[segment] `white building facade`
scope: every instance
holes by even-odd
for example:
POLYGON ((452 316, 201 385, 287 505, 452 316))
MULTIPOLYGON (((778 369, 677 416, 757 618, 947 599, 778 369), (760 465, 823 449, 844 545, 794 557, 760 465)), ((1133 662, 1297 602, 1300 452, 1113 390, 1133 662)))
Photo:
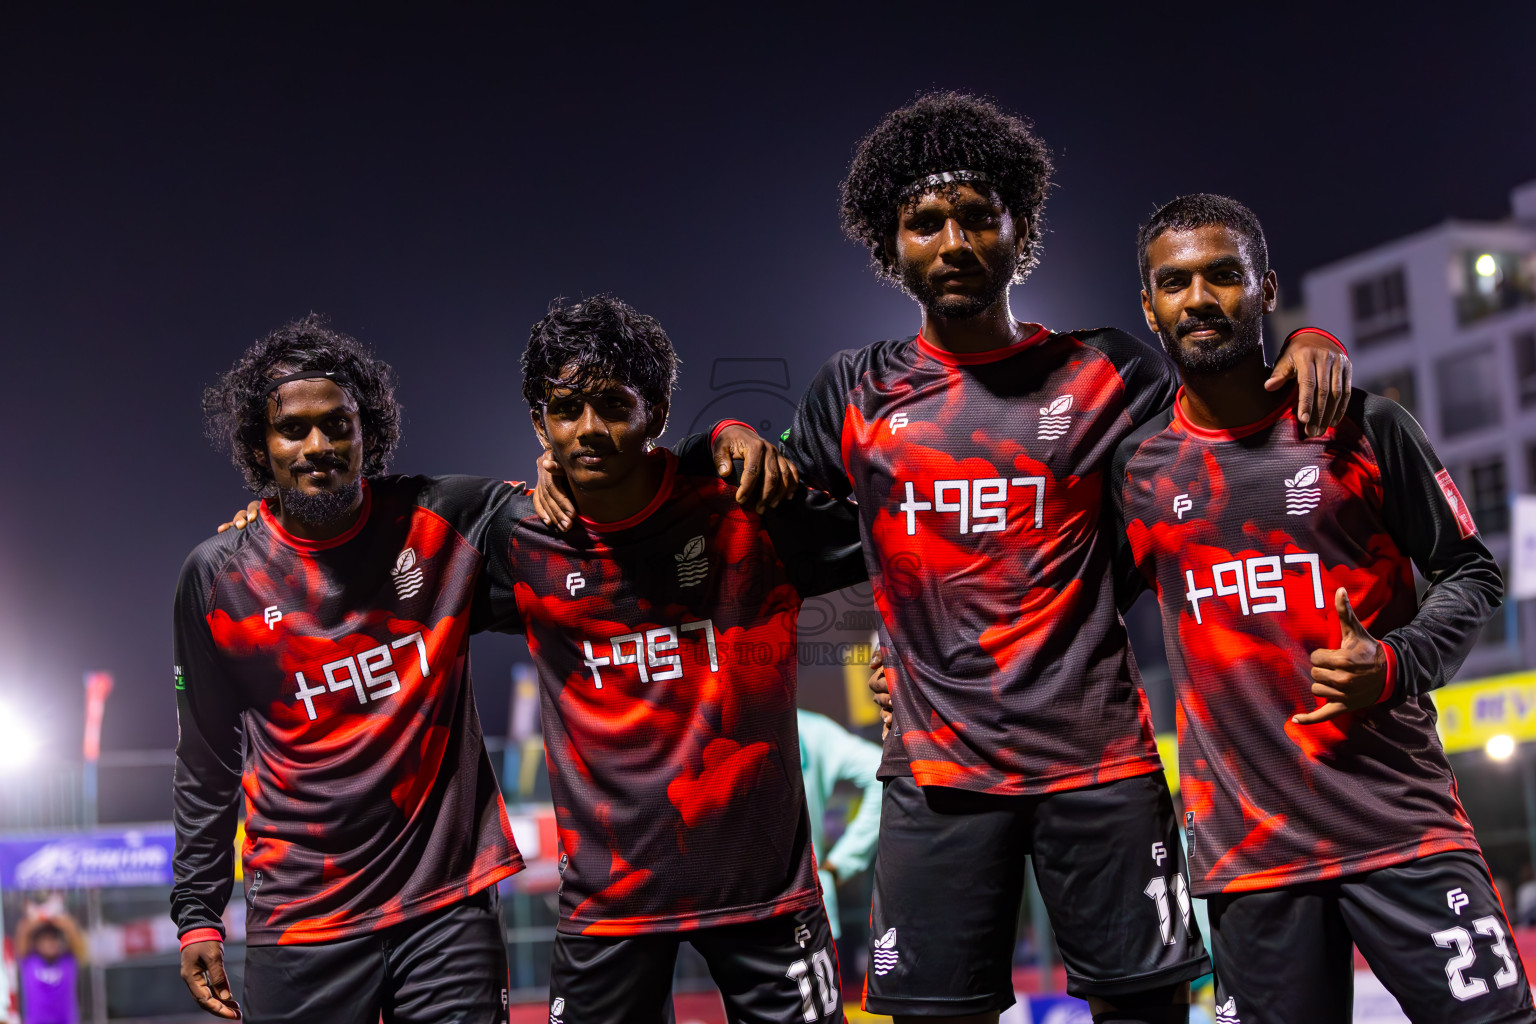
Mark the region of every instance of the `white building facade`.
MULTIPOLYGON (((1304 274, 1305 322, 1334 331, 1349 346, 1357 387, 1391 397, 1409 409, 1427 433, 1469 505, 1486 541, 1508 576, 1510 549, 1510 502, 1513 494, 1536 493, 1536 181, 1514 189, 1510 220, 1491 223, 1450 221, 1304 274)), ((1467 678, 1525 668, 1520 633, 1529 647, 1536 647, 1530 614, 1519 615, 1513 600, 1491 625, 1460 675, 1467 678)))

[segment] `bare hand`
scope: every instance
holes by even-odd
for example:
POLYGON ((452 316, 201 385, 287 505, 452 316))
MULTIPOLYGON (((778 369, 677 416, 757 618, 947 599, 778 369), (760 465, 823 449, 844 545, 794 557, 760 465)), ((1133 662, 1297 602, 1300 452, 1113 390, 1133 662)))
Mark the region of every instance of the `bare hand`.
POLYGON ((1350 398, 1352 367, 1350 359, 1338 346, 1322 335, 1312 332, 1294 334, 1275 365, 1272 374, 1265 384, 1266 390, 1275 391, 1294 379, 1298 386, 1297 416, 1305 424, 1307 436, 1318 436, 1342 420, 1350 398))
POLYGON ((882 723, 882 739, 888 737, 893 717, 893 708, 889 688, 889 681, 883 665, 882 649, 877 647, 873 652, 870 663, 870 676, 867 684, 879 709, 882 723))
POLYGON ((1341 625, 1341 642, 1338 649, 1315 649, 1311 655, 1312 694, 1328 702, 1311 713, 1292 716, 1295 724, 1309 725, 1330 720, 1346 712, 1361 710, 1379 701, 1386 682, 1387 665, 1385 648, 1367 632, 1355 614, 1344 589, 1339 587, 1335 595, 1335 606, 1341 625))
POLYGON ((197 1004, 210 1014, 227 1019, 240 1019, 241 1012, 237 1002, 233 999, 225 970, 222 942, 208 940, 188 944, 181 952, 181 976, 197 1004))
POLYGON ((532 495, 532 501, 536 512, 546 526, 557 526, 561 531, 569 530, 574 521, 576 509, 563 468, 546 449, 535 465, 537 482, 532 495))
POLYGON ((743 469, 736 496, 737 503, 743 506, 751 505, 760 514, 795 492, 799 483, 797 468, 772 445, 750 428, 733 424, 721 429, 712 446, 717 472, 723 479, 730 476, 734 459, 742 459, 743 469))
POLYGON ((258 499, 250 502, 245 509, 236 513, 231 520, 218 526, 217 532, 222 533, 233 527, 238 530, 243 530, 247 525, 258 517, 262 501, 258 499))

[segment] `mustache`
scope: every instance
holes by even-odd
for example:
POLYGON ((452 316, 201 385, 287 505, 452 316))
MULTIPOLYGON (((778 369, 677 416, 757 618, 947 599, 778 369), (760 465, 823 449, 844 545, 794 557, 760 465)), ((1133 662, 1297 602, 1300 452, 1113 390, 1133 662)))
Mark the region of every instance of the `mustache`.
POLYGON ((1237 326, 1234 321, 1223 315, 1203 317, 1187 317, 1181 320, 1174 328, 1175 337, 1182 338, 1195 330, 1208 329, 1217 330, 1230 334, 1234 332, 1237 326))
POLYGON ((291 464, 290 471, 294 474, 330 470, 343 471, 348 468, 347 462, 341 458, 321 456, 312 460, 298 462, 291 464))

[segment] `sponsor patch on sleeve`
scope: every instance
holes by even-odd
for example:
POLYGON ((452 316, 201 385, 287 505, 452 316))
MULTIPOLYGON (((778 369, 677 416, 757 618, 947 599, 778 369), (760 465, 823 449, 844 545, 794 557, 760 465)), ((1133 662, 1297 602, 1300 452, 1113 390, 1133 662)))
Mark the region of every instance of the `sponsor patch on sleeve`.
POLYGON ((1470 511, 1447 470, 1442 469, 1434 475, 1437 482, 1454 515, 1462 539, 1469 538, 1478 532, 1470 511))

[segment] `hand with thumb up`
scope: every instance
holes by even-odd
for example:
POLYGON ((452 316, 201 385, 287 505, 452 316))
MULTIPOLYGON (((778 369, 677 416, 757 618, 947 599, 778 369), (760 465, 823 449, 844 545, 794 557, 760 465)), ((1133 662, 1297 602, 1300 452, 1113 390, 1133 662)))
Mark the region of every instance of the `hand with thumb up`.
POLYGON ((1343 713, 1368 707, 1379 701, 1387 680, 1387 660, 1385 647, 1368 633, 1357 617, 1343 588, 1335 592, 1335 606, 1341 625, 1341 640, 1338 649, 1316 649, 1311 654, 1312 694, 1327 702, 1312 712, 1293 716, 1292 722, 1307 725, 1328 721, 1343 713))

